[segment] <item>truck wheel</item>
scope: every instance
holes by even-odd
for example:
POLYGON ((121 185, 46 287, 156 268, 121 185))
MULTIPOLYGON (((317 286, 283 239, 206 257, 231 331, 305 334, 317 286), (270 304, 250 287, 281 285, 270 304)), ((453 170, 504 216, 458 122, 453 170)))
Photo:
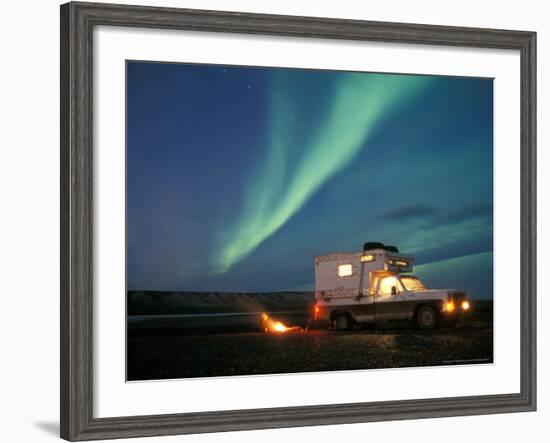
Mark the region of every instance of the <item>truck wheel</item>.
POLYGON ((417 316, 417 323, 420 328, 426 330, 432 329, 436 326, 437 322, 437 314, 435 310, 430 306, 424 306, 419 309, 417 316))
POLYGON ((338 331, 342 331, 349 330, 353 327, 351 319, 348 314, 339 314, 335 317, 334 321, 335 329, 338 331))

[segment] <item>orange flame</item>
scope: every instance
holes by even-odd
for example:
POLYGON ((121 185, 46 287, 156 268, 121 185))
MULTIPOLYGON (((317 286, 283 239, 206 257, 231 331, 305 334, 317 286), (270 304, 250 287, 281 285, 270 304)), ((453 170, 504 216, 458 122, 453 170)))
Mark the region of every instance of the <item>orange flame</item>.
POLYGON ((263 328, 266 333, 272 332, 277 333, 292 332, 301 331, 302 328, 296 326, 288 327, 280 321, 275 320, 270 317, 264 312, 262 315, 262 320, 263 328))

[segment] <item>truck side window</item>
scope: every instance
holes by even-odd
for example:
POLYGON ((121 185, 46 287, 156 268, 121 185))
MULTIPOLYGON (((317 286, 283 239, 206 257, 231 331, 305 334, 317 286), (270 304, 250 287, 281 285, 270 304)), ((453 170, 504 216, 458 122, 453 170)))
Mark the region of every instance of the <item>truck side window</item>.
POLYGON ((380 279, 379 293, 382 295, 391 295, 392 293, 392 287, 397 287, 395 288, 399 289, 397 281, 397 278, 394 276, 388 276, 380 279))

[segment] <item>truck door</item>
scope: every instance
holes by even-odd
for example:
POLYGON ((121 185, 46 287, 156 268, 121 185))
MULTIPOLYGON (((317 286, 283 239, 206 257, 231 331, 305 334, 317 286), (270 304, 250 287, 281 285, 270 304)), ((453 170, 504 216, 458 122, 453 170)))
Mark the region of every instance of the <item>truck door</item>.
POLYGON ((374 297, 367 292, 360 297, 354 297, 350 305, 348 306, 352 312, 354 317, 357 322, 362 323, 369 323, 374 322, 375 318, 374 313, 374 297))
POLYGON ((378 320, 402 319, 407 318, 407 312, 406 307, 407 303, 404 297, 404 288, 394 274, 378 278, 374 307, 375 319, 378 320))

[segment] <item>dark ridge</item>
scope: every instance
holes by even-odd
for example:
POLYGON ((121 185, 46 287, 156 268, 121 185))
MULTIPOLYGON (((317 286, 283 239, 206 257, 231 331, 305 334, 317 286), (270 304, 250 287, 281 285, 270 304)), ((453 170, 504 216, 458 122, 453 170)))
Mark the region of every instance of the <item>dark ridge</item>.
POLYGON ((200 313, 204 314, 241 312, 304 311, 310 311, 314 303, 314 297, 313 292, 271 292, 267 293, 225 292, 139 291, 129 290, 127 294, 127 309, 128 315, 175 314, 191 314, 200 313))

